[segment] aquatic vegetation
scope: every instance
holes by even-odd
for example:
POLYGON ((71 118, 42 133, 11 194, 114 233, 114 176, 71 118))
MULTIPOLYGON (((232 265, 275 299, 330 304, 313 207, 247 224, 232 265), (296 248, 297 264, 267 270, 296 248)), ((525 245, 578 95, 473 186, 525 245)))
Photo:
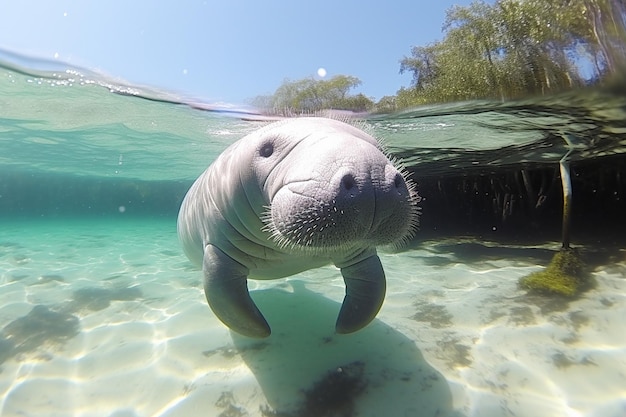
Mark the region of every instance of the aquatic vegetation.
POLYGON ((227 392, 222 392, 215 405, 220 408, 224 409, 224 411, 220 413, 218 417, 244 417, 249 415, 246 410, 242 407, 237 405, 233 392, 225 391, 227 392))
POLYGON ((72 306, 76 311, 84 309, 92 311, 98 311, 109 307, 112 301, 131 301, 140 298, 142 294, 141 290, 137 287, 122 288, 116 289, 108 289, 92 287, 87 288, 82 288, 73 292, 72 299, 72 306))
POLYGON ((263 417, 348 417, 354 415, 355 399, 363 392, 367 385, 364 375, 365 362, 356 361, 339 367, 328 372, 309 389, 304 392, 305 401, 301 408, 294 413, 288 413, 278 412, 267 409, 261 409, 263 417))
POLYGON ((510 310, 510 315, 509 322, 510 322, 517 326, 523 326, 535 324, 536 320, 534 314, 532 310, 529 306, 519 306, 517 307, 512 307, 510 310))
POLYGON ((581 289, 586 280, 584 276, 584 265, 575 250, 562 250, 555 254, 551 262, 544 270, 532 273, 525 277, 521 278, 519 283, 522 288, 543 293, 564 295, 570 297, 576 295, 581 289))
POLYGON ((329 372, 310 389, 305 392, 306 400, 302 416, 317 416, 352 415, 354 406, 355 397, 359 395, 365 388, 367 384, 363 377, 365 364, 359 360, 333 370, 329 372))
MULTIPOLYGON (((471 354, 471 347, 461 343, 461 338, 451 335, 437 342, 437 345, 439 349, 438 354, 439 358, 445 361, 446 363, 451 369, 458 368, 468 367, 472 365, 473 361, 471 354)), ((437 374, 433 374, 433 378, 437 378, 437 374)))
POLYGON ((77 335, 80 331, 79 319, 71 314, 56 312, 43 305, 37 305, 25 316, 19 318, 11 322, 4 327, 0 333, 0 363, 12 357, 25 352, 33 351, 45 344, 59 344, 68 340, 77 335))
POLYGON ((430 326, 434 328, 442 328, 451 326, 453 317, 448 311, 445 306, 426 303, 421 303, 416 305, 417 309, 416 313, 411 318, 416 321, 421 322, 426 322, 430 323, 430 326))
POLYGON ((581 359, 577 360, 571 357, 560 351, 552 355, 552 361, 554 365, 557 369, 565 369, 575 365, 584 366, 598 366, 593 360, 586 356, 582 357, 581 359))

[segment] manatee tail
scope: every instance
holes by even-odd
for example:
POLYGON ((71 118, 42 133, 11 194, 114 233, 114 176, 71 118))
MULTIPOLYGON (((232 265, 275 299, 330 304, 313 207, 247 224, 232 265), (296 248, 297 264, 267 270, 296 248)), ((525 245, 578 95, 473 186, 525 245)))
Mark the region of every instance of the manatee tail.
POLYGON ((336 324, 336 329, 337 333, 344 334, 351 333, 361 329, 371 322, 375 318, 383 303, 386 291, 386 284, 384 272, 382 265, 378 256, 375 254, 355 264, 341 268, 341 270, 346 286, 346 293, 336 324))
POLYGON ((227 326, 232 330, 245 336, 257 338, 267 337, 271 334, 271 330, 267 322, 249 295, 247 284, 248 269, 231 258, 215 246, 207 245, 204 252, 203 262, 204 284, 205 295, 209 305, 216 316, 227 326))

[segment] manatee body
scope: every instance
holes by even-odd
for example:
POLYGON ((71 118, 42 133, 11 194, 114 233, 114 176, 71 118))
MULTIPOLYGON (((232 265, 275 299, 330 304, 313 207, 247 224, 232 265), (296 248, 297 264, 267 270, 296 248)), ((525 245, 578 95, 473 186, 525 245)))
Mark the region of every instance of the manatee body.
POLYGON ((209 305, 218 318, 235 332, 252 337, 267 337, 271 332, 270 327, 248 293, 247 279, 276 279, 333 263, 340 269, 346 285, 346 292, 336 324, 337 333, 351 333, 367 325, 378 313, 385 295, 385 275, 376 251, 376 246, 401 243, 413 235, 418 222, 417 196, 413 185, 387 157, 376 140, 365 132, 349 124, 326 118, 308 117, 291 119, 269 124, 229 146, 195 182, 187 193, 179 212, 177 228, 180 241, 188 258, 203 269, 205 294, 209 305))

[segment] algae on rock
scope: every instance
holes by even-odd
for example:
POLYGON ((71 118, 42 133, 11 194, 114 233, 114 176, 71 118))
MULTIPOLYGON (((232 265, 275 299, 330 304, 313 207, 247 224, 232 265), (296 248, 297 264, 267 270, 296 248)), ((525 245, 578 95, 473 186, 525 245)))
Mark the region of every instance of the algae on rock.
POLYGON ((519 283, 521 287, 527 289, 543 293, 564 295, 570 297, 575 295, 579 292, 585 281, 583 269, 584 265, 574 250, 568 249, 563 249, 556 253, 546 269, 531 274, 520 279, 519 283))

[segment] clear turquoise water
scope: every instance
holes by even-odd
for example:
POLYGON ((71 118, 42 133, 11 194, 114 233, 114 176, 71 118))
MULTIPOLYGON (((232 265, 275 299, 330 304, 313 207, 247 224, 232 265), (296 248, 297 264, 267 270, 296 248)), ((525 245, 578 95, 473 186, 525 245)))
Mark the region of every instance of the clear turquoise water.
POLYGON ((468 103, 419 109, 397 115, 372 117, 363 122, 415 175, 425 199, 421 234, 405 251, 381 255, 388 279, 388 296, 378 318, 363 331, 344 337, 332 333, 344 288, 338 271, 328 266, 286 279, 250 284, 253 295, 275 330, 269 339, 256 342, 231 333, 211 314, 201 289, 199 272, 187 261, 177 241, 175 226, 177 208, 189 185, 227 145, 262 125, 258 115, 222 107, 206 111, 206 105, 61 69, 55 73, 18 70, 7 64, 0 68, 0 416, 414 416, 621 416, 626 414, 626 278, 626 254, 623 244, 602 227, 589 235, 579 234, 577 244, 590 260, 594 286, 574 301, 532 296, 517 287, 517 279, 543 267, 559 247, 559 232, 545 234, 529 225, 497 240, 493 232, 507 225, 490 226, 484 233, 456 233, 431 220, 445 215, 428 209, 437 196, 429 187, 455 175, 487 175, 503 168, 550 170, 567 151, 566 135, 575 148, 573 162, 607 161, 603 186, 593 186, 618 211, 624 187, 612 175, 625 148, 624 101, 619 95, 596 92, 515 103, 468 103))

